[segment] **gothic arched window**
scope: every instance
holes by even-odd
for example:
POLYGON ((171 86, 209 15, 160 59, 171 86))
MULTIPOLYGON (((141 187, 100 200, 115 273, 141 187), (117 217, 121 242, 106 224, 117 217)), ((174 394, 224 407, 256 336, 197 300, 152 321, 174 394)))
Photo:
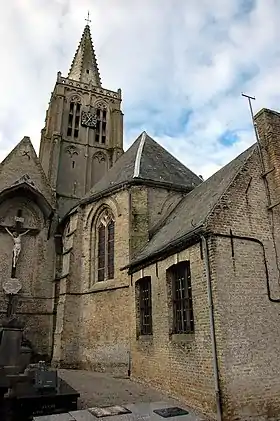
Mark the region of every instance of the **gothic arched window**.
POLYGON ((80 123, 81 109, 80 98, 77 96, 73 96, 70 100, 69 113, 68 117, 68 121, 67 136, 71 137, 78 138, 79 132, 80 123))
POLYGON ((114 278, 114 252, 115 230, 115 222, 112 214, 107 208, 101 215, 98 220, 96 235, 97 233, 97 279, 100 283, 100 281, 109 280, 114 278))
POLYGON ((96 116, 97 120, 95 136, 95 142, 98 143, 105 144, 106 142, 107 119, 107 110, 105 104, 99 103, 96 106, 96 116))

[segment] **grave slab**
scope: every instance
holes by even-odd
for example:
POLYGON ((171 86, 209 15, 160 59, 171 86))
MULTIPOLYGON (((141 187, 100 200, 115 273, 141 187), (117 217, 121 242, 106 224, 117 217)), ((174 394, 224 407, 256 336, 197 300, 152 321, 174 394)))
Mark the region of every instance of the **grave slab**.
POLYGON ((81 410, 77 411, 73 411, 68 413, 73 417, 75 421, 96 421, 96 418, 87 410, 81 410))
MULTIPOLYGON (((153 411, 158 410, 165 409, 174 407, 174 402, 170 402, 160 402, 140 403, 124 405, 124 407, 130 410, 130 413, 121 413, 117 415, 110 415, 107 407, 98 407, 94 409, 99 409, 99 413, 102 413, 102 409, 108 411, 108 416, 96 417, 90 412, 92 408, 78 411, 72 411, 67 414, 60 414, 60 415, 70 416, 69 421, 95 421, 99 420, 108 421, 163 421, 165 418, 153 411)), ((181 405, 176 405, 180 408, 185 410, 188 413, 183 415, 170 416, 168 421, 203 421, 203 419, 197 416, 181 405)), ((34 418, 34 421, 68 421, 68 418, 51 418, 52 416, 47 417, 38 417, 34 418)), ((116 406, 112 408, 123 408, 123 406, 116 406)))
POLYGON ((32 419, 35 421, 75 421, 75 420, 69 413, 65 413, 63 414, 59 414, 43 416, 35 417, 32 419))

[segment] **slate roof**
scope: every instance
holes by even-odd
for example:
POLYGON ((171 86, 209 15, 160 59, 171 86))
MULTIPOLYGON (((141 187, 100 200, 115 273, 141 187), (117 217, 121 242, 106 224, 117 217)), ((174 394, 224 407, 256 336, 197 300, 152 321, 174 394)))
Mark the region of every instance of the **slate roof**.
POLYGON ((170 246, 178 244, 184 238, 196 231, 200 226, 206 222, 208 216, 221 197, 249 158, 256 149, 256 143, 208 179, 202 183, 185 196, 175 209, 167 218, 161 229, 152 237, 148 243, 132 262, 130 266, 136 266, 142 262, 147 261, 155 255, 159 253, 164 253, 170 246))
POLYGON ((68 78, 74 80, 87 83, 92 82, 93 85, 101 87, 101 81, 98 67, 94 49, 92 42, 89 25, 86 25, 84 30, 79 44, 72 62, 71 67, 69 71, 68 78))
POLYGON ((95 196, 122 185, 139 180, 161 184, 162 186, 167 185, 181 189, 185 191, 189 191, 202 182, 200 178, 180 162, 160 145, 144 132, 143 132, 132 145, 117 161, 114 165, 107 173, 90 191, 81 202, 87 201, 94 198, 95 196))

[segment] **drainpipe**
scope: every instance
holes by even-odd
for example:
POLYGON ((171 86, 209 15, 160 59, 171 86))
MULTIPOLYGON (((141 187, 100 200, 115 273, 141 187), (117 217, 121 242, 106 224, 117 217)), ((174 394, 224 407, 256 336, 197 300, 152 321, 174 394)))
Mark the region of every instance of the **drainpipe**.
POLYGON ((208 304, 209 310, 210 332, 211 341, 212 349, 212 359, 214 375, 215 391, 217 411, 217 421, 222 421, 222 413, 221 396, 219 384, 218 362, 217 359, 217 350, 215 332, 214 320, 213 301, 211 281, 210 270, 210 263, 209 259, 208 246, 206 238, 202 235, 201 237, 202 241, 202 245, 203 255, 205 259, 206 276, 207 286, 208 304))

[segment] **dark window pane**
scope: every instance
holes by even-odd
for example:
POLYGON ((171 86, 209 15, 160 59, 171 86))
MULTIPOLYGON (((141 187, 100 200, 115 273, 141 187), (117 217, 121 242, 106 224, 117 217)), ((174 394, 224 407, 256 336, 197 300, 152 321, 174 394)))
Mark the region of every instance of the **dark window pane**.
POLYGON ((78 136, 78 129, 75 129, 74 132, 74 137, 77 138, 78 136))
POLYGON ((97 142, 98 144, 99 140, 99 133, 96 133, 95 138, 95 142, 97 142))
POLYGON ((104 136, 102 136, 102 144, 105 144, 106 140, 106 137, 104 136))
POLYGON ((105 278, 105 225, 101 224, 98 230, 98 281, 103 281, 105 278))
POLYGON ((139 294, 140 316, 140 335, 152 335, 152 313, 151 290, 151 277, 146 277, 139 281, 139 294))
POLYGON ((191 285, 191 281, 190 266, 189 262, 182 262, 177 265, 171 268, 172 289, 173 301, 173 325, 174 333, 190 333, 194 331, 193 309, 192 304, 191 285))
POLYGON ((111 221, 108 225, 107 230, 108 228, 108 239, 107 258, 107 262, 108 268, 107 266, 108 274, 108 279, 113 279, 114 277, 114 221, 111 221))
POLYGON ((75 120, 75 128, 77 129, 79 126, 79 116, 76 115, 75 120))
POLYGON ((98 268, 98 282, 104 281, 105 277, 105 270, 104 268, 100 268, 99 270, 98 268))
POLYGON ((72 128, 70 127, 68 127, 67 134, 67 136, 71 136, 72 134, 72 128))
POLYGON ((73 113, 74 108, 74 104, 72 101, 70 104, 70 113, 73 113))

